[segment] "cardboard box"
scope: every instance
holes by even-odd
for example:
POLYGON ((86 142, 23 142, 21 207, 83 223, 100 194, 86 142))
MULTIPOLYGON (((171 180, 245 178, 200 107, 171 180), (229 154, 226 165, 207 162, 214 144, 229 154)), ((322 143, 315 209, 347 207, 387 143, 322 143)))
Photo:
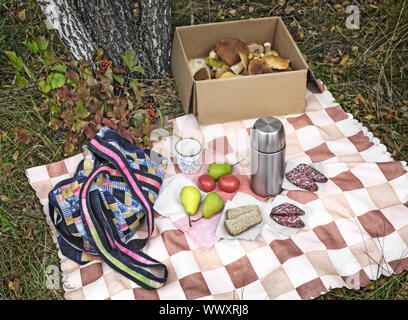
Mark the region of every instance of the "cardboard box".
POLYGON ((280 17, 265 18, 177 27, 174 36, 171 66, 185 114, 192 112, 197 115, 200 124, 208 124, 256 118, 266 116, 302 113, 305 109, 305 97, 308 66, 297 46, 280 17), (255 41, 261 44, 270 42, 273 49, 279 52, 280 56, 290 60, 290 64, 294 71, 281 72, 232 78, 195 81, 188 63, 193 59, 206 57, 218 41, 227 37, 235 37, 245 42, 255 41))

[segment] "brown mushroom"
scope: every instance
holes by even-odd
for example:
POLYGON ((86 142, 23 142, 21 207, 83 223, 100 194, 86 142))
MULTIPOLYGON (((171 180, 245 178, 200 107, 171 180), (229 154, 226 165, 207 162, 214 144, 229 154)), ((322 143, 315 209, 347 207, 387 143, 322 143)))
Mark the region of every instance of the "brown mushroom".
POLYGON ((260 59, 254 59, 249 62, 248 69, 248 74, 250 75, 254 75, 268 73, 268 68, 263 60, 263 59, 258 58, 260 59))
POLYGON ((254 53, 259 54, 264 53, 264 47, 260 44, 256 42, 249 42, 248 44, 247 42, 248 49, 250 53, 254 53))
POLYGON ((290 61, 279 56, 269 55, 265 55, 262 59, 265 63, 265 65, 269 68, 277 69, 278 70, 283 70, 288 68, 289 66, 290 61))
POLYGON ((246 70, 248 66, 248 57, 245 53, 239 52, 239 56, 241 61, 238 63, 232 66, 231 65, 231 69, 235 74, 239 74, 244 70, 246 70))
POLYGON ((199 81, 203 80, 207 80, 211 79, 211 73, 209 68, 205 66, 198 70, 194 75, 194 80, 199 81))
POLYGON ((236 38, 231 37, 220 40, 216 44, 214 50, 220 59, 222 60, 230 66, 232 66, 240 62, 241 59, 239 53, 243 53, 247 56, 249 52, 247 45, 243 42, 236 38))

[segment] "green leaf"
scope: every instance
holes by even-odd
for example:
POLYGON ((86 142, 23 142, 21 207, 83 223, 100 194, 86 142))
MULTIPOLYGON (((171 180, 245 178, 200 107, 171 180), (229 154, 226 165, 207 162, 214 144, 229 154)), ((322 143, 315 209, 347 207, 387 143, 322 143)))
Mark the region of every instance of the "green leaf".
POLYGON ((29 81, 18 72, 20 71, 16 71, 16 84, 18 88, 22 88, 29 84, 29 81))
POLYGON ((41 51, 45 51, 47 49, 48 45, 48 40, 43 36, 39 36, 37 39, 38 46, 41 51))
POLYGON ((38 89, 42 92, 46 94, 47 93, 51 90, 51 86, 46 82, 44 81, 40 81, 38 84, 38 89))
POLYGON ((116 74, 112 74, 113 78, 114 79, 121 85, 125 84, 124 83, 124 77, 120 75, 116 74))
POLYGON ((76 118, 82 120, 87 118, 90 114, 87 109, 83 102, 84 101, 78 100, 76 104, 75 113, 76 118))
POLYGON ((144 74, 144 71, 142 67, 138 65, 138 59, 134 56, 134 52, 132 50, 128 49, 127 49, 122 57, 123 60, 125 64, 131 72, 139 72, 143 74, 144 74))
POLYGON ((127 103, 129 110, 133 110, 135 107, 132 101, 130 100, 132 99, 127 99, 127 103))
POLYGON ((143 103, 141 94, 139 88, 142 85, 136 80, 131 80, 129 84, 130 88, 132 88, 137 99, 138 103, 139 104, 141 105, 143 103))
POLYGON ((139 112, 135 114, 132 119, 135 126, 136 126, 142 123, 145 118, 142 112, 139 112))
POLYGON ((38 45, 36 41, 29 41, 25 40, 24 42, 23 40, 23 44, 27 46, 30 50, 32 53, 36 54, 39 50, 39 49, 38 45))
POLYGON ((55 65, 52 69, 52 70, 64 73, 67 71, 67 66, 65 65, 55 65))
POLYGON ((61 87, 65 84, 66 80, 66 77, 63 75, 64 74, 52 72, 47 78, 47 83, 49 83, 50 84, 52 89, 60 88, 61 87))
POLYGON ((54 58, 54 56, 50 53, 48 51, 44 51, 43 53, 43 57, 39 60, 43 63, 44 66, 48 66, 52 65, 54 58))
POLYGON ((90 87, 94 87, 98 86, 98 83, 95 78, 91 75, 85 75, 86 81, 87 81, 87 85, 90 87))
POLYGON ((20 71, 22 70, 24 64, 21 58, 17 56, 15 52, 11 51, 4 51, 4 52, 8 57, 10 61, 17 70, 20 71))

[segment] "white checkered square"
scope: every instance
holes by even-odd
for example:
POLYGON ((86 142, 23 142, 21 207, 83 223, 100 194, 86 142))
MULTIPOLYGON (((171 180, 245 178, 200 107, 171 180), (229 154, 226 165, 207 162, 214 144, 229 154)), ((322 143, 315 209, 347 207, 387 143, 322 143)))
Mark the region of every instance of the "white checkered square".
POLYGON ((337 271, 341 276, 348 276, 353 275, 361 270, 361 266, 353 255, 351 251, 346 247, 346 248, 334 250, 327 250, 330 259, 333 265, 337 271))
POLYGON ((310 118, 314 125, 319 126, 325 126, 329 125, 334 124, 334 122, 332 118, 328 116, 326 111, 324 110, 320 110, 322 111, 316 111, 308 112, 307 114, 309 118, 310 118))
POLYGON ((408 200, 408 173, 388 182, 390 183, 398 197, 402 203, 406 203, 408 200))
POLYGON ((267 293, 261 283, 259 279, 243 287, 242 290, 237 290, 240 299, 247 300, 269 300, 269 297, 267 293))
POLYGON ((358 216, 362 215, 368 212, 373 210, 377 210, 376 206, 371 199, 366 189, 360 189, 356 190, 348 191, 344 192, 344 195, 351 208, 354 213, 358 216))
POLYGON ((316 271, 313 266, 305 255, 299 255, 301 256, 294 257, 288 260, 282 264, 282 266, 289 278, 295 288, 300 286, 305 283, 319 277, 316 271))
POLYGON ((225 132, 223 126, 220 124, 213 124, 211 125, 203 125, 202 124, 201 129, 205 138, 205 142, 206 144, 213 140, 214 140, 225 135, 225 132))
POLYGON ((175 282, 168 283, 159 289, 158 288, 157 292, 161 300, 186 300, 186 297, 182 288, 179 281, 173 281, 175 282))
POLYGON ((326 141, 326 144, 330 150, 332 152, 337 156, 353 154, 358 153, 358 152, 356 148, 353 143, 352 143, 346 138, 341 138, 343 139, 339 139, 331 141, 326 141))
POLYGON ((292 239, 299 248, 305 253, 313 251, 326 250, 325 246, 316 235, 313 231, 307 231, 303 232, 298 232, 292 239))
POLYGON ((83 287, 83 291, 84 295, 87 300, 103 300, 110 297, 110 295, 107 289, 104 278, 103 276, 93 282, 83 287))
POLYGON ((379 168, 375 163, 364 163, 362 164, 357 166, 351 169, 350 171, 363 183, 364 187, 371 187, 377 185, 382 184, 387 182, 387 179, 379 168))
POLYGON ((299 142, 305 152, 306 151, 312 149, 324 143, 325 142, 321 135, 319 130, 317 127, 311 126, 306 126, 302 128, 297 130, 296 132, 299 142))
POLYGON ((364 241, 370 237, 370 236, 361 225, 357 218, 348 218, 344 219, 337 219, 335 222, 342 236, 346 243, 349 247, 353 245, 364 241))
POLYGON ((380 251, 383 255, 384 259, 389 262, 391 261, 403 259, 408 257, 408 247, 406 243, 402 239, 397 231, 396 231, 384 237, 375 238, 377 246, 378 246, 380 251))
POLYGON ((245 252, 240 243, 238 239, 230 240, 223 239, 223 240, 218 241, 215 245, 216 248, 223 264, 227 265, 237 260, 245 255, 245 252))
POLYGON ((270 246, 263 246, 248 253, 247 256, 251 263, 258 277, 261 278, 265 276, 271 272, 276 268, 280 266, 280 263, 276 256, 273 252, 270 246), (265 263, 259 263, 259 261, 265 261, 265 263))
POLYGON ((202 274, 204 278, 211 293, 212 294, 221 294, 226 292, 233 291, 235 288, 233 284, 225 267, 221 267, 219 268, 202 272, 202 274))
POLYGON ((193 273, 201 271, 200 270, 197 264, 191 251, 189 251, 183 250, 178 252, 170 257, 171 262, 176 272, 179 279, 180 279, 193 273))

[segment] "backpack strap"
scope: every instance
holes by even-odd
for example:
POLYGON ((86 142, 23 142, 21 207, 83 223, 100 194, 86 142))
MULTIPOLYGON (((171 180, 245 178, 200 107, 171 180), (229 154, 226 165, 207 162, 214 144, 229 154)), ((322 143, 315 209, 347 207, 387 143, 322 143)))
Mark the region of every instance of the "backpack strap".
POLYGON ((88 179, 82 186, 79 197, 81 214, 84 222, 84 226, 100 256, 114 269, 123 274, 142 287, 148 289, 156 289, 161 287, 166 282, 168 275, 168 271, 165 265, 150 257, 139 250, 128 244, 123 243, 117 236, 112 224, 107 218, 103 208, 99 194, 95 191, 91 191, 91 185, 98 175, 105 173, 111 175, 115 175, 119 172, 129 187, 133 197, 139 201, 145 211, 148 231, 148 235, 138 246, 144 246, 147 241, 153 233, 154 220, 152 204, 149 200, 147 192, 142 189, 131 168, 121 152, 111 144, 96 136, 89 145, 89 149, 98 156, 114 166, 103 165, 97 168, 89 175, 88 179), (157 276, 142 267, 159 268, 163 270, 163 276, 157 276))

